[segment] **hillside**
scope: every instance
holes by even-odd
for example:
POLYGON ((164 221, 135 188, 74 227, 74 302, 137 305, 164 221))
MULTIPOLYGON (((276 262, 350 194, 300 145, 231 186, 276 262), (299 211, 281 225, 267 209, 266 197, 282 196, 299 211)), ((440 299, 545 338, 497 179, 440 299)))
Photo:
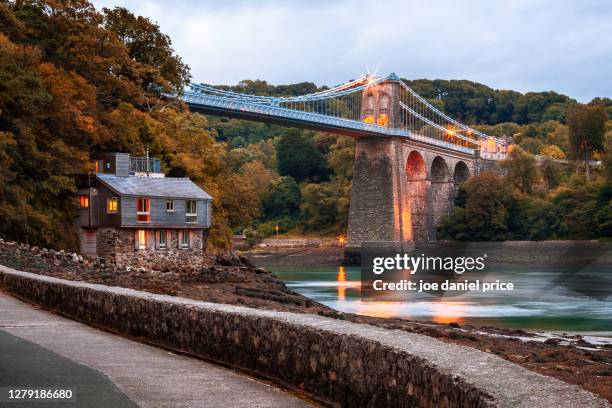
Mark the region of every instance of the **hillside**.
MULTIPOLYGON (((85 0, 62 2, 37 0, 0 2, 0 220, 0 236, 47 247, 75 249, 77 241, 71 224, 76 211, 73 174, 89 170, 91 153, 113 151, 142 155, 146 148, 162 161, 163 171, 174 176, 188 176, 214 196, 214 223, 209 243, 222 247, 228 246, 232 233, 246 229, 251 242, 271 234, 278 225, 281 232, 334 236, 346 232, 355 140, 333 135, 191 114, 181 102, 162 97, 163 92, 180 92, 191 79, 189 68, 173 50, 171 40, 157 25, 122 8, 97 10, 85 0)), ((595 130, 595 143, 589 144, 588 155, 595 159, 604 158, 604 164, 587 183, 579 163, 563 168, 550 164, 525 174, 524 162, 531 169, 531 154, 545 154, 557 158, 582 159, 585 152, 575 137, 579 109, 603 112, 612 118, 612 99, 595 99, 586 108, 569 97, 552 92, 526 93, 493 89, 472 81, 417 80, 406 82, 442 110, 489 133, 511 137, 527 153, 510 163, 507 179, 478 179, 462 191, 456 204, 460 210, 440 228, 446 236, 456 239, 498 239, 596 237, 609 236, 611 227, 609 161, 612 122, 604 120, 607 140, 595 130), (471 213, 486 207, 491 219, 478 225, 467 225, 471 213), (479 198, 472 193, 479 184, 509 186, 479 198), (554 217, 534 230, 544 215, 554 217)), ((225 88, 261 95, 299 95, 321 89, 309 82, 275 86, 259 80, 247 80, 225 88)))

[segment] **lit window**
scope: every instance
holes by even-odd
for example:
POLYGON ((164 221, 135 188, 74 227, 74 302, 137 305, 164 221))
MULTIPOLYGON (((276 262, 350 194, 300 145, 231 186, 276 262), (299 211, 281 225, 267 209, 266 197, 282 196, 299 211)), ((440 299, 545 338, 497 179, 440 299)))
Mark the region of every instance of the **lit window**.
POLYGON ((166 211, 169 212, 174 212, 174 200, 166 200, 166 211))
POLYGON ((147 198, 140 198, 138 199, 137 200, 137 221, 140 222, 150 222, 150 200, 147 198))
POLYGON ((181 238, 181 248, 186 249, 190 247, 190 234, 189 230, 186 229, 182 231, 181 238))
POLYGON ((386 126, 388 122, 388 118, 387 114, 380 114, 377 120, 377 124, 380 126, 386 126))
POLYGON ((136 249, 142 250, 147 249, 147 239, 146 241, 147 235, 146 230, 142 229, 138 229, 137 231, 136 229, 135 241, 136 239, 135 245, 136 249))
POLYGON ((118 201, 117 197, 112 197, 107 199, 107 213, 117 213, 118 209, 118 201))
POLYGON ((165 229, 160 229, 159 231, 159 235, 158 244, 159 248, 166 248, 167 244, 167 233, 165 229))
POLYGON ((184 220, 188 223, 193 223, 197 222, 197 201, 193 200, 188 200, 186 203, 186 214, 185 212, 186 220, 184 220))
POLYGON ((80 207, 83 208, 89 208, 89 196, 87 195, 80 195, 80 207))

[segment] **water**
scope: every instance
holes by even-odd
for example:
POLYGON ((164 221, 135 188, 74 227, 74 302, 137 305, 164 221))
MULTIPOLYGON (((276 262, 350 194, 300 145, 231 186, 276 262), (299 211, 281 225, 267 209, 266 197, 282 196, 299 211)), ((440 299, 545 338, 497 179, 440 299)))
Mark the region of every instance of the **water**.
POLYGON ((360 267, 324 266, 267 266, 293 290, 340 311, 380 317, 394 317, 443 323, 456 322, 462 325, 487 326, 566 333, 578 333, 612 337, 612 296, 608 295, 611 288, 608 274, 604 281, 597 280, 588 291, 582 288, 578 291, 566 286, 555 286, 550 283, 559 277, 549 273, 507 271, 497 276, 486 276, 487 280, 499 279, 513 282, 516 289, 511 292, 467 292, 457 296, 439 298, 427 294, 413 295, 406 301, 361 301, 360 280, 360 267))

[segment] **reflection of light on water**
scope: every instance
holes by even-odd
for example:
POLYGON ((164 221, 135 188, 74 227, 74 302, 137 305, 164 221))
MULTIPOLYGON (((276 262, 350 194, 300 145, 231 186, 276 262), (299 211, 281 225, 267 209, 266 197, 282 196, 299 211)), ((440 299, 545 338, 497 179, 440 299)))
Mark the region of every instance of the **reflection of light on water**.
POLYGON ((398 308, 402 306, 401 302, 374 301, 376 302, 358 302, 356 314, 362 314, 370 316, 379 317, 394 317, 398 315, 398 308))
POLYGON ((466 314, 467 310, 467 304, 460 302, 446 302, 443 301, 439 302, 432 303, 433 314, 432 319, 434 322, 441 323, 452 323, 450 322, 462 323, 464 319, 461 317, 466 314))
MULTIPOLYGON (((358 291, 361 289, 359 281, 347 281, 347 272, 345 266, 339 266, 338 271, 336 275, 336 280, 335 284, 337 291, 337 298, 338 302, 344 304, 346 299, 347 292, 347 288, 349 288, 358 291)), ((326 283, 322 283, 323 285, 326 283)))
POLYGON ((337 288, 338 294, 338 299, 341 303, 345 301, 346 293, 346 288, 343 283, 346 282, 346 270, 344 266, 339 266, 337 276, 337 280, 338 284, 337 288))

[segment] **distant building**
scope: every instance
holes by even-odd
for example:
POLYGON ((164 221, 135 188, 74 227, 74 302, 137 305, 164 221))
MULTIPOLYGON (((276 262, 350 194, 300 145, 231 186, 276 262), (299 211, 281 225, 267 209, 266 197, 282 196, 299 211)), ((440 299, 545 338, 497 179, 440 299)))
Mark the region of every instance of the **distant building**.
POLYGON ((95 156, 95 170, 93 174, 77 176, 79 207, 78 225, 81 254, 101 256, 122 264, 149 263, 161 260, 188 260, 202 257, 211 221, 211 205, 212 197, 188 178, 167 177, 162 173, 159 159, 144 157, 132 157, 124 153, 111 153, 95 156))

